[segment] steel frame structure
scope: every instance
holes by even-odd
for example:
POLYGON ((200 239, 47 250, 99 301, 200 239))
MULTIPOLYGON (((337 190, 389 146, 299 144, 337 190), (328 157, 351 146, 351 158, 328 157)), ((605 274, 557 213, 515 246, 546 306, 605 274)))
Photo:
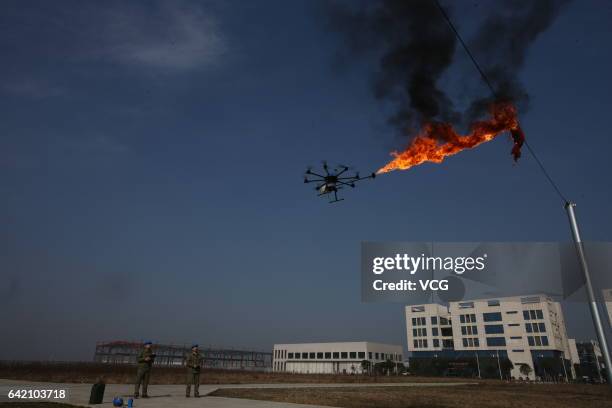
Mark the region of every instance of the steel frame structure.
MULTIPOLYGON (((266 370, 271 369, 272 353, 252 350, 220 348, 210 346, 208 347, 200 347, 200 353, 203 359, 203 368, 209 368, 243 370, 266 370)), ((119 341, 110 341, 106 342, 97 342, 94 355, 94 362, 108 364, 136 364, 138 355, 143 346, 143 342, 119 341)), ((154 365, 165 367, 181 367, 185 365, 186 357, 190 351, 190 345, 162 344, 153 344, 153 350, 156 355, 154 365)))

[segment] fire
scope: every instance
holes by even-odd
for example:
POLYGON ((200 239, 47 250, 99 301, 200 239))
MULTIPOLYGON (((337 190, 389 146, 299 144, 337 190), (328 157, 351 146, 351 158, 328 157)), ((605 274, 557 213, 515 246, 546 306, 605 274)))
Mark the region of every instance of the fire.
POLYGON ((476 122, 472 124, 470 133, 466 135, 459 135, 450 124, 437 122, 426 123, 419 134, 412 141, 406 150, 399 152, 391 152, 394 159, 377 171, 377 174, 385 173, 395 170, 405 170, 426 162, 441 163, 446 157, 454 155, 464 150, 473 148, 494 138, 506 130, 510 132, 514 143, 511 154, 516 162, 520 156, 525 137, 518 122, 516 109, 511 103, 499 102, 492 105, 490 109, 490 117, 486 120, 476 122))

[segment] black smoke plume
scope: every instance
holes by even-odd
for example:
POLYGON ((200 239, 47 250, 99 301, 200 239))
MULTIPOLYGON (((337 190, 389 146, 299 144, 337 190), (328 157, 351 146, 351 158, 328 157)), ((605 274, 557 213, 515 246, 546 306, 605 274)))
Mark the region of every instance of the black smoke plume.
MULTIPOLYGON (((332 29, 343 34, 347 48, 352 57, 374 55, 378 58, 378 67, 373 86, 374 95, 379 99, 392 102, 396 110, 389 120, 402 134, 411 133, 425 122, 437 121, 457 123, 463 120, 471 122, 486 112, 494 97, 487 95, 491 92, 483 86, 481 94, 470 96, 469 108, 462 115, 456 110, 451 99, 439 83, 442 76, 452 64, 458 52, 464 53, 451 29, 438 8, 435 0, 380 0, 375 2, 361 3, 356 8, 355 3, 331 3, 329 16, 332 29)), ((496 99, 517 103, 522 109, 527 107, 528 95, 518 78, 518 72, 524 64, 529 47, 552 23, 567 0, 503 0, 492 4, 488 14, 477 30, 474 38, 467 39, 468 44, 495 89, 496 99)), ((442 4, 447 14, 453 19, 452 10, 448 4, 442 4)), ((474 79, 480 81, 479 73, 474 71, 474 79)))
MULTIPOLYGON (((474 38, 470 43, 473 52, 478 59, 495 91, 497 99, 513 102, 525 111, 529 101, 528 94, 518 78, 519 71, 524 65, 530 45, 552 24, 565 4, 570 0, 504 0, 497 5, 479 28, 474 38)), ((472 121, 484 114, 493 100, 493 95, 474 99, 467 113, 467 120, 472 121)))

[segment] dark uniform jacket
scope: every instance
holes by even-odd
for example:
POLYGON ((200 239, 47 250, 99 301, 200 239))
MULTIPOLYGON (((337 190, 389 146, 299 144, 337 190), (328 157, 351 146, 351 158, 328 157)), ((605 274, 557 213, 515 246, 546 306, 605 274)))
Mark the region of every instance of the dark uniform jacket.
POLYGON ((150 369, 153 363, 153 359, 154 355, 151 349, 149 348, 150 349, 143 348, 138 357, 138 367, 142 369, 150 369), (150 356, 150 360, 146 361, 145 359, 150 356))
POLYGON ((191 370, 193 372, 200 372, 202 363, 202 360, 199 352, 197 353, 190 353, 188 357, 187 358, 186 364, 187 368, 191 370))

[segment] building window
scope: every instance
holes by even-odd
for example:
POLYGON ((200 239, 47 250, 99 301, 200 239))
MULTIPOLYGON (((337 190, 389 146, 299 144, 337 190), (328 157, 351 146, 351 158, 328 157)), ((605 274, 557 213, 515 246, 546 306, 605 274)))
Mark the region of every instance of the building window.
POLYGON ((500 312, 491 312, 489 313, 483 313, 483 320, 486 322, 502 321, 502 316, 500 312))
MULTIPOLYGON (((375 359, 378 360, 379 358, 379 353, 377 353, 379 352, 375 353, 375 359)), ((415 339, 415 343, 416 345, 416 341, 415 339)))
POLYGON ((302 353, 302 359, 308 359, 308 353, 304 353, 306 352, 302 353))
POLYGON ((449 320, 443 317, 440 317, 440 324, 443 325, 447 325, 449 324, 449 320))
POLYGON ((520 353, 524 352, 524 349, 513 349, 512 352, 515 352, 520 353))
POLYGON ((368 352, 368 358, 371 360, 373 356, 372 357, 372 352, 368 352))
POLYGON ((413 337, 417 337, 419 335, 417 334, 418 332, 416 328, 413 328, 413 337))
POLYGON ((333 352, 333 359, 339 359, 340 355, 339 357, 339 352, 333 352))
POLYGON ((512 323, 507 326, 512 327, 517 327, 521 325, 518 323, 512 323))
POLYGON ((529 311, 523 311, 523 314, 524 320, 530 320, 529 313, 529 311))
POLYGON ((452 328, 453 327, 443 327, 445 328, 441 328, 441 335, 444 337, 449 337, 453 335, 452 328))
POLYGON ((538 323, 539 331, 541 333, 545 332, 546 331, 545 324, 546 323, 538 323))
POLYGON ((417 325, 416 320, 416 318, 412 318, 412 325, 415 326, 417 325))
POLYGON ((485 340, 487 341, 487 346, 492 347, 497 347, 504 346, 506 345, 505 338, 503 337, 489 337, 485 340))
POLYGON ((437 325, 437 316, 432 316, 431 319, 431 324, 433 325, 437 325))
POLYGON ((548 346, 549 344, 547 336, 529 336, 528 338, 528 342, 530 346, 548 346))
POLYGON ((466 347, 478 347, 479 345, 479 343, 478 338, 463 338, 462 341, 463 346, 466 347))
POLYGON ((522 339, 522 337, 520 336, 511 336, 510 339, 522 339))
POLYGON ((300 353, 295 353, 295 359, 300 359, 300 353))
POLYGON ((461 309, 470 308, 474 308, 474 302, 460 302, 459 304, 459 308, 461 309))
POLYGON ((288 357, 289 359, 293 359, 293 353, 289 352, 291 353, 288 353, 288 357))
POLYGON ((325 359, 331 359, 332 355, 332 353, 330 352, 325 352, 325 359))
POLYGON ((350 356, 351 359, 356 359, 357 357, 357 353, 355 352, 350 352, 349 356, 350 356))
POLYGON ((515 311, 506 311, 506 314, 516 314, 519 312, 515 311))
POLYGON ((365 352, 358 352, 358 358, 361 359, 365 359, 365 352))
POLYGON ((317 359, 323 359, 323 352, 318 352, 317 355, 317 359))
POLYGON ((503 334, 504 332, 504 330, 503 325, 499 324, 501 325, 485 325, 485 333, 488 334, 503 334))
POLYGON ((432 330, 432 336, 438 336, 438 329, 437 327, 433 327, 432 330))
POLYGON ((315 359, 316 357, 316 353, 312 352, 310 353, 309 354, 309 358, 311 359, 315 359))
POLYGON ((428 347, 428 343, 427 339, 424 339, 423 342, 423 347, 427 348, 428 347))
POLYGON ((439 347, 439 339, 433 339, 433 346, 435 347, 439 347))
MULTIPOLYGON (((413 342, 414 348, 418 348, 418 340, 415 339, 413 342)), ((378 352, 377 355, 376 359, 378 359, 378 352)))
POLYGON ((424 312, 425 310, 425 306, 414 306, 411 308, 412 312, 424 312))
POLYGON ((460 315, 460 322, 463 323, 475 323, 476 321, 476 315, 474 314, 463 314, 465 315, 460 315))
POLYGON ((422 325, 426 325, 426 319, 425 317, 421 317, 420 320, 420 324, 422 325))
POLYGON ((341 352, 341 358, 343 359, 347 359, 348 357, 348 353, 346 352, 341 352))
POLYGON ((490 300, 487 302, 488 306, 492 307, 495 306, 500 306, 500 301, 498 300, 490 300))
POLYGON ((537 319, 543 319, 543 314, 542 310, 538 309, 539 310, 536 310, 537 319))

